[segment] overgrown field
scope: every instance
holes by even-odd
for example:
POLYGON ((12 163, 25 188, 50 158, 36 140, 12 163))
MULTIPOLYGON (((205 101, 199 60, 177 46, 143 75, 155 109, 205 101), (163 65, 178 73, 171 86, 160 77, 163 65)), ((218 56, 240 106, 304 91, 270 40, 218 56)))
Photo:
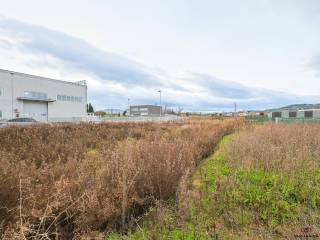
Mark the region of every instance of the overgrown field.
POLYGON ((108 239, 267 239, 320 239, 320 124, 266 124, 264 125, 248 125, 238 132, 224 138, 220 143, 218 151, 201 163, 197 171, 193 176, 193 190, 186 191, 175 207, 165 204, 160 204, 145 217, 145 221, 140 224, 140 228, 125 237, 115 234, 108 239))
POLYGON ((231 133, 242 124, 242 120, 196 120, 179 123, 128 123, 89 125, 91 124, 20 127, 0 129, 0 239, 62 239, 99 237, 111 232, 124 232, 138 225, 140 217, 159 202, 164 203, 181 201, 191 175, 200 161, 209 155, 223 136, 231 133))

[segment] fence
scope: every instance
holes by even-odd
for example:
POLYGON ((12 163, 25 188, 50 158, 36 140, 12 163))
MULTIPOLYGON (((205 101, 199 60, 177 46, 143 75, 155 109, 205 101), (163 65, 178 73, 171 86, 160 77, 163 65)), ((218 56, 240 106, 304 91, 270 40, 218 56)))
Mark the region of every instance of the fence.
POLYGON ((266 116, 247 116, 246 119, 250 122, 258 124, 269 123, 320 123, 320 118, 281 118, 270 118, 266 116))
POLYGON ((108 122, 155 122, 174 121, 178 121, 183 120, 183 118, 178 116, 172 115, 167 115, 160 117, 137 116, 133 116, 127 117, 129 116, 113 117, 103 117, 101 120, 108 122))

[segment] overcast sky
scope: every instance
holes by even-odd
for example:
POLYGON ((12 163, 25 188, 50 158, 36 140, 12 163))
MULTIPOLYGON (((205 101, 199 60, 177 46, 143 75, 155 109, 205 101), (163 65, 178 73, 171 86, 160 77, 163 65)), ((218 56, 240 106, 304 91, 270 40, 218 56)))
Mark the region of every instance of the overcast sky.
POLYGON ((14 0, 0 0, 0 68, 66 80, 75 81, 86 79, 88 83, 89 99, 97 109, 110 108, 125 108, 129 97, 132 104, 148 103, 152 104, 160 102, 157 88, 163 90, 163 103, 173 107, 182 106, 184 110, 203 111, 218 111, 231 109, 235 101, 241 109, 262 109, 296 103, 315 103, 320 101, 320 0, 140 0, 57 0, 53 1, 35 0, 22 1, 14 0))

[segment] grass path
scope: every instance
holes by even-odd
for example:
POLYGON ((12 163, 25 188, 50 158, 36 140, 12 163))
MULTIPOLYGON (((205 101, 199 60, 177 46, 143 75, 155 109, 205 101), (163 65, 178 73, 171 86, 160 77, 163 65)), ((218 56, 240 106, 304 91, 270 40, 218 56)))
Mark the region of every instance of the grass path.
MULTIPOLYGON (((171 209, 166 212, 162 223, 158 223, 153 221, 148 220, 148 216, 146 216, 141 226, 139 225, 137 229, 133 232, 124 237, 116 234, 108 237, 107 240, 114 240, 125 239, 136 240, 140 239, 179 240, 207 240, 217 239, 215 233, 210 230, 208 232, 208 228, 212 228, 211 222, 206 222, 206 211, 202 209, 202 205, 208 198, 217 177, 227 174, 230 170, 227 167, 223 152, 223 149, 226 143, 231 140, 232 135, 227 135, 220 141, 212 155, 202 161, 198 167, 192 178, 192 182, 188 202, 188 207, 187 211, 188 219, 181 220, 179 215, 178 217, 176 211, 171 209), (199 203, 199 191, 202 195, 199 203)), ((151 212, 147 215, 152 215, 152 209, 151 212)), ((175 206, 173 207, 177 208, 180 206, 175 206)))
POLYGON ((201 187, 206 187, 206 185, 210 185, 210 183, 216 179, 217 175, 222 174, 222 175, 226 174, 230 171, 228 167, 227 166, 225 158, 223 151, 224 151, 225 144, 231 140, 232 136, 233 135, 228 135, 224 137, 223 137, 216 148, 216 149, 213 154, 206 159, 203 160, 197 169, 193 177, 192 186, 196 189, 203 188, 201 187))
MULTIPOLYGON (((320 219, 320 196, 320 169, 317 176, 311 174, 305 170, 285 173, 281 170, 251 169, 244 169, 240 166, 231 167, 232 159, 227 158, 226 149, 230 147, 229 142, 235 138, 236 134, 224 136, 212 155, 202 161, 193 175, 190 190, 182 202, 170 204, 162 214, 161 220, 147 217, 136 231, 125 237, 108 238, 108 240, 123 239, 136 240, 140 239, 171 240, 201 240, 224 239, 294 239, 293 234, 299 232, 302 227, 309 226, 319 227, 320 219)), ((153 216, 151 211, 149 216, 153 216)))
POLYGON ((196 226, 200 239, 296 239, 293 234, 300 234, 302 228, 309 227, 319 237, 320 217, 320 170, 315 174, 313 170, 307 169, 299 169, 293 172, 286 172, 280 169, 270 170, 256 168, 248 169, 243 169, 241 165, 231 167, 233 159, 228 159, 226 152, 226 148, 231 147, 227 145, 237 135, 233 134, 227 136, 222 139, 214 153, 202 162, 193 177, 193 188, 199 195, 191 206, 193 213, 190 222, 196 226))

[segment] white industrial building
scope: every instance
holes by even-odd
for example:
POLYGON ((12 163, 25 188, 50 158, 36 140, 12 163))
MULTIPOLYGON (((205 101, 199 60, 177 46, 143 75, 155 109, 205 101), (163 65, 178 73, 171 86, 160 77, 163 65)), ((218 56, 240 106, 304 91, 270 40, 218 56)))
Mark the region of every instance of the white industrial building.
POLYGON ((87 106, 87 87, 85 81, 75 82, 75 83, 36 76, 15 72, 0 69, 0 120, 22 117, 29 117, 42 122, 52 122, 81 121, 87 114, 86 104, 87 106))

